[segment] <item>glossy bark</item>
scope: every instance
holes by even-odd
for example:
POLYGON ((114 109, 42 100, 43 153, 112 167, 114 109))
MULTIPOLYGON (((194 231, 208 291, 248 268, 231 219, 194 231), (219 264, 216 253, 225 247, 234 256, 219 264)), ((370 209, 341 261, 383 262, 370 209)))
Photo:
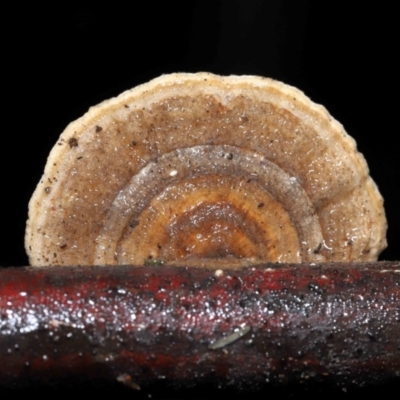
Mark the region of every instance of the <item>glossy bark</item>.
POLYGON ((187 386, 202 384, 261 387, 267 382, 275 384, 317 382, 347 385, 400 381, 400 263, 381 262, 360 264, 288 265, 270 265, 225 271, 221 274, 201 268, 181 268, 158 265, 153 266, 10 268, 0 270, 0 385, 12 387, 37 383, 62 382, 68 379, 85 382, 120 382, 135 389, 162 381, 187 386))

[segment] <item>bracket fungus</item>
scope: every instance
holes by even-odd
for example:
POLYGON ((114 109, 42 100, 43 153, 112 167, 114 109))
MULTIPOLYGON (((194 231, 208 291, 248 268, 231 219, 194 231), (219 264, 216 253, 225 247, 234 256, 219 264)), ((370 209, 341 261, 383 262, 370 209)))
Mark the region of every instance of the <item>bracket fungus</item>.
POLYGON ((375 260, 386 245, 386 222, 382 198, 354 141, 323 107, 314 103, 299 90, 271 79, 252 76, 218 76, 207 73, 188 74, 179 73, 162 76, 93 107, 82 117, 68 126, 50 153, 44 174, 30 202, 25 242, 31 265, 61 265, 173 263, 184 265, 194 264, 222 268, 265 262, 291 262, 364 261, 375 260))

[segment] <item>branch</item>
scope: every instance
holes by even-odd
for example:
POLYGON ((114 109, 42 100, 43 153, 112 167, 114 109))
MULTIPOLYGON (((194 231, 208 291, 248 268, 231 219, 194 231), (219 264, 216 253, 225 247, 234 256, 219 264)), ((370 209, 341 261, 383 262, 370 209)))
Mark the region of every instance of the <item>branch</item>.
POLYGON ((79 381, 120 382, 136 390, 161 381, 193 386, 193 382, 220 385, 250 383, 253 388, 269 382, 275 384, 314 382, 330 382, 343 385, 387 382, 400 379, 400 262, 395 262, 307 265, 270 265, 218 272, 199 268, 184 268, 161 266, 134 267, 130 266, 17 268, 0 269, 0 353, 4 356, 0 366, 0 385, 10 387, 50 382, 61 382, 67 377, 79 381))

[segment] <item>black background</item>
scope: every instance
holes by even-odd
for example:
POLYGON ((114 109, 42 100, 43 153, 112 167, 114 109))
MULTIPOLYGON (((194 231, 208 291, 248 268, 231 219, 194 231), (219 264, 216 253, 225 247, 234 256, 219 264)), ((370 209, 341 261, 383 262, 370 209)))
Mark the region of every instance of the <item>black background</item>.
MULTIPOLYGON (((395 10, 378 5, 349 8, 334 2, 302 1, 218 0, 199 1, 131 3, 125 8, 115 5, 90 7, 69 5, 29 6, 3 16, 4 22, 10 26, 3 47, 3 120, 1 169, 3 184, 1 194, 3 237, 0 258, 0 266, 22 266, 28 263, 23 244, 28 202, 43 171, 48 153, 67 124, 84 114, 90 106, 164 73, 208 71, 219 74, 251 74, 271 77, 295 86, 304 91, 313 101, 323 104, 356 140, 369 165, 372 176, 384 197, 388 223, 388 249, 382 253, 381 259, 400 260, 400 247, 396 245, 400 227, 400 182, 397 135, 398 77, 399 65, 395 56, 398 51, 398 30, 395 10)), ((206 397, 220 395, 203 388, 206 397)), ((343 397, 355 392, 351 387, 347 393, 338 391, 343 397)), ((195 391, 185 395, 195 397, 201 395, 195 391)))

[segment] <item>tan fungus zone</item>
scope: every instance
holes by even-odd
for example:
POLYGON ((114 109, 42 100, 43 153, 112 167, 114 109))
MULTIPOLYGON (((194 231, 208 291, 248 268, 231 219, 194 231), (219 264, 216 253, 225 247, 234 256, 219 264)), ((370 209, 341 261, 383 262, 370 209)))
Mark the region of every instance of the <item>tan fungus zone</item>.
POLYGON ((30 202, 25 244, 32 265, 142 264, 148 260, 183 263, 193 262, 192 258, 209 259, 212 266, 241 264, 245 262, 358 261, 375 260, 386 244, 386 221, 383 208, 383 200, 369 174, 368 168, 354 141, 323 107, 312 102, 299 90, 271 79, 251 76, 234 76, 222 77, 206 73, 190 74, 181 73, 162 76, 91 108, 88 113, 68 126, 50 153, 44 174, 30 202), (154 165, 166 155, 179 160, 178 149, 201 149, 198 153, 214 148, 223 150, 225 145, 235 150, 225 156, 221 167, 213 167, 212 160, 191 175, 189 158, 186 166, 156 172, 163 176, 151 187, 153 171, 142 173, 146 166, 154 165), (118 209, 116 204, 129 204, 129 196, 141 190, 135 180, 143 176, 151 196, 136 210, 129 205, 118 209), (267 165, 287 180, 282 184, 271 179, 267 186, 263 183, 257 170, 249 172, 255 162, 262 163, 265 158, 267 165), (287 197, 291 191, 291 181, 302 199, 287 197), (296 220, 298 215, 305 216, 304 224, 296 220), (110 230, 118 225, 117 233, 110 230))

